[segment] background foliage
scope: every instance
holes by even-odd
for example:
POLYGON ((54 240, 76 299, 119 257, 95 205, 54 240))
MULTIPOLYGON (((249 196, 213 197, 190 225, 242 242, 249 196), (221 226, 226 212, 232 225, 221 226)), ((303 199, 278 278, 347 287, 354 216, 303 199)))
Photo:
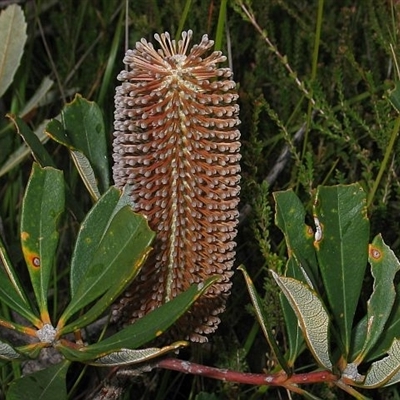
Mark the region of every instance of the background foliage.
MULTIPOLYGON (((280 311, 277 287, 267 270, 282 272, 287 257, 282 234, 272 225, 273 207, 272 191, 292 188, 310 212, 313 192, 317 185, 359 182, 367 194, 368 213, 371 221, 371 238, 381 232, 386 243, 400 255, 400 225, 399 144, 396 140, 392 149, 396 111, 387 98, 398 80, 400 5, 395 1, 366 0, 361 2, 346 0, 294 1, 290 0, 246 1, 263 33, 258 32, 237 0, 228 1, 224 30, 219 19, 220 8, 226 1, 202 0, 130 1, 129 7, 128 46, 132 47, 142 36, 150 40, 153 33, 168 30, 174 36, 180 28, 193 30, 196 43, 204 32, 211 37, 222 36, 221 48, 228 58, 239 86, 242 126, 242 219, 238 240, 238 263, 244 263, 259 292, 265 294, 264 303, 279 345, 285 348, 287 340, 280 311), (282 172, 273 180, 270 176, 285 145, 292 149, 292 155, 282 172), (304 132, 299 141, 294 137, 302 127, 304 132)), ((22 140, 5 116, 7 112, 21 114, 30 99, 51 79, 53 83, 23 118, 32 128, 40 130, 43 122, 57 115, 67 101, 71 101, 76 93, 97 102, 103 114, 110 144, 112 139, 113 99, 117 73, 123 68, 125 3, 119 1, 97 0, 71 1, 37 0, 23 3, 28 30, 28 37, 21 63, 11 86, 0 100, 0 201, 1 231, 14 259, 22 262, 17 229, 23 194, 31 166, 31 158, 17 159, 15 152, 21 148, 22 140)), ((183 355, 207 364, 247 371, 273 371, 276 365, 250 309, 245 307, 249 300, 241 275, 235 274, 232 295, 221 326, 208 345, 183 355)), ((165 372, 156 372, 137 379, 130 390, 138 398, 288 398, 283 389, 250 388, 165 372), (215 394, 201 397, 201 391, 215 394)), ((73 196, 79 199, 80 215, 65 215, 62 222, 58 259, 60 266, 55 277, 61 299, 75 236, 82 217, 93 204, 62 145, 48 141, 47 149, 63 170, 73 196)), ((1 368, 0 382, 4 389, 12 378, 21 375, 20 366, 14 365, 1 368)), ((322 398, 342 398, 342 393, 323 384, 310 390, 322 398)), ((398 388, 376 391, 374 398, 399 398, 398 388)), ((302 370, 314 362, 309 354, 304 352, 296 366, 302 370)), ((367 300, 371 290, 371 280, 366 276, 361 296, 367 300)), ((93 386, 85 386, 90 392, 99 378, 90 369, 85 376, 93 386)), ((59 303, 54 301, 52 313, 58 314, 59 303)), ((76 383, 77 376, 70 376, 71 387, 76 383)), ((8 310, 4 306, 0 313, 7 315, 8 310)), ((75 386, 72 397, 79 393, 75 386)))

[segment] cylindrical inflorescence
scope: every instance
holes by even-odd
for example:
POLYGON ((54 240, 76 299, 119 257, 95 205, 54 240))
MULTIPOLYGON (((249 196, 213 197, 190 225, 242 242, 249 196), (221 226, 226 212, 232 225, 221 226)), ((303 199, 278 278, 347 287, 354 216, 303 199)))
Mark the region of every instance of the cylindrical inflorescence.
POLYGON ((113 154, 114 159, 113 174, 117 188, 129 185, 135 211, 146 216, 151 228, 157 232, 154 249, 131 288, 121 299, 115 312, 122 312, 122 320, 132 322, 186 290, 191 284, 201 282, 214 274, 221 277, 175 326, 175 334, 197 341, 206 341, 206 335, 215 330, 219 322, 218 314, 223 311, 231 286, 231 277, 235 254, 235 240, 238 215, 240 168, 238 117, 237 95, 230 68, 218 68, 218 63, 227 60, 220 51, 208 52, 214 43, 205 34, 200 43, 188 50, 193 31, 183 32, 180 41, 171 40, 168 33, 154 35, 161 48, 156 51, 152 44, 143 39, 136 44, 136 49, 127 52, 123 62, 129 67, 117 77, 123 83, 116 88, 113 154))

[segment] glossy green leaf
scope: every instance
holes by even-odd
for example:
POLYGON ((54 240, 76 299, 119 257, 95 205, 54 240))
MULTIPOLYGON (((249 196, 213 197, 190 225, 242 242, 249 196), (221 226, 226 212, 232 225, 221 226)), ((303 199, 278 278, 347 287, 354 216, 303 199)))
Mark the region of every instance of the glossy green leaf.
POLYGON ((65 334, 82 328, 95 321, 116 299, 137 275, 152 249, 150 246, 136 262, 131 268, 121 272, 118 270, 119 277, 110 287, 84 314, 79 316, 77 319, 72 321, 71 323, 60 329, 60 333, 65 334))
POLYGON ((125 348, 128 349, 135 349, 149 342, 162 334, 179 318, 185 313, 198 298, 206 292, 211 285, 219 279, 219 276, 209 278, 203 283, 193 285, 186 291, 180 294, 175 298, 141 318, 134 323, 106 339, 98 343, 84 347, 80 351, 67 346, 61 341, 56 344, 56 348, 69 360, 74 360, 83 362, 96 359, 125 348))
POLYGON ((2 96, 12 82, 21 60, 24 48, 27 38, 26 30, 27 26, 23 12, 19 5, 14 4, 9 6, 0 13, 0 97, 2 96))
POLYGON ((362 287, 368 256, 369 234, 369 222, 367 217, 366 196, 359 183, 345 186, 341 185, 330 187, 318 187, 314 208, 314 218, 316 226, 315 244, 319 265, 330 307, 334 316, 334 321, 338 328, 343 346, 343 354, 346 359, 349 352, 353 320, 362 287))
POLYGON ((292 190, 277 192, 273 193, 276 204, 275 223, 284 234, 289 256, 294 256, 299 264, 306 271, 307 275, 311 280, 314 286, 318 279, 319 274, 318 269, 318 265, 315 250, 313 245, 314 237, 313 229, 305 223, 306 213, 300 200, 292 190))
POLYGON ((71 275, 70 279, 71 291, 71 297, 75 296, 77 288, 87 273, 89 268, 96 253, 99 250, 100 244, 116 212, 121 208, 120 203, 121 192, 114 187, 111 187, 94 205, 85 218, 80 227, 72 257, 71 264, 71 275))
POLYGON ((105 366, 110 367, 115 366, 130 365, 149 361, 157 357, 159 357, 173 351, 175 352, 181 348, 188 345, 188 342, 183 341, 179 341, 167 346, 160 348, 147 348, 135 350, 129 349, 122 349, 119 351, 111 353, 103 357, 99 358, 92 362, 90 362, 91 365, 100 366, 105 366))
POLYGON ((330 370, 332 367, 329 354, 329 342, 328 338, 329 330, 329 317, 322 302, 314 291, 307 285, 295 279, 280 276, 271 270, 272 275, 286 297, 296 314, 305 339, 309 348, 317 362, 323 367, 330 370))
MULTIPOLYGON (((367 353, 364 361, 372 361, 386 354, 392 343, 394 338, 400 337, 400 296, 398 295, 400 292, 400 284, 398 284, 395 290, 397 294, 394 303, 391 307, 391 313, 377 342, 373 348, 367 353)), ((359 355, 366 341, 366 337, 368 329, 368 318, 366 315, 358 324, 354 330, 353 337, 354 335, 354 340, 352 358, 356 359, 357 355, 361 359, 359 355)), ((385 251, 387 259, 388 260, 395 256, 388 247, 385 251)), ((397 266, 398 260, 392 259, 395 267, 397 266)), ((391 292, 390 287, 390 282, 388 282, 389 296, 391 292)), ((385 249, 386 245, 382 248, 385 249)), ((386 313, 389 310, 385 310, 386 313)))
POLYGON ((7 116, 14 124, 16 128, 18 133, 23 139, 26 144, 30 149, 33 156, 36 162, 42 167, 50 166, 55 167, 54 161, 41 142, 39 138, 28 126, 21 118, 11 114, 7 114, 7 116))
POLYGON ((396 292, 394 284, 395 275, 400 269, 400 263, 393 251, 385 244, 381 236, 379 234, 373 241, 369 249, 369 262, 371 266, 371 272, 374 279, 373 291, 368 303, 366 330, 363 340, 363 348, 357 358, 357 363, 360 363, 371 349, 379 340, 389 317, 396 297, 396 292))
MULTIPOLYGON (((287 246, 289 259, 286 267, 285 276, 294 278, 308 284, 313 287, 319 280, 318 264, 313 243, 314 239, 314 232, 312 228, 305 223, 306 215, 304 208, 296 194, 291 190, 273 193, 276 204, 275 223, 280 228, 284 235, 287 246)), ((280 293, 280 297, 287 330, 289 345, 288 361, 289 365, 293 365, 297 357, 304 348, 304 338, 298 323, 298 319, 290 304, 284 294, 280 293)))
MULTIPOLYGON (((384 330, 380 336, 378 341, 376 344, 367 355, 365 361, 370 361, 380 357, 385 354, 386 354, 391 345, 394 338, 400 338, 400 296, 397 294, 394 304, 392 308, 392 312, 385 326, 384 330)), ((367 318, 364 318, 357 327, 355 333, 355 341, 356 343, 355 348, 360 349, 364 343, 365 337, 365 333, 367 330, 367 318)), ((399 294, 400 292, 400 283, 396 287, 396 293, 399 294)))
MULTIPOLYGON (((79 241, 84 240, 88 246, 76 247, 80 254, 75 256, 73 275, 73 295, 70 303, 60 318, 59 327, 62 327, 71 316, 104 294, 112 287, 119 286, 122 291, 127 278, 138 272, 144 257, 148 253, 148 249, 154 237, 154 233, 149 228, 146 219, 142 216, 133 212, 130 206, 124 206, 115 214, 109 223, 110 214, 101 223, 106 230, 99 230, 102 235, 99 239, 98 232, 94 234, 92 222, 85 232, 84 238, 80 237, 79 241), (80 266, 77 262, 76 257, 83 262, 82 266, 83 272, 79 270, 80 266)), ((100 204, 101 208, 110 206, 106 201, 100 204)), ((115 212, 111 201, 111 213, 115 212)), ((110 190, 110 197, 115 196, 110 190)))
POLYGON ((67 400, 66 377, 70 362, 68 361, 63 361, 63 362, 31 374, 22 377, 12 382, 7 393, 7 400, 55 400, 67 400))
POLYGON ((33 166, 30 178, 26 188, 22 206, 21 227, 21 242, 23 253, 43 322, 49 322, 48 318, 47 301, 48 290, 51 272, 55 262, 55 256, 59 238, 58 229, 58 221, 64 209, 64 182, 62 172, 51 167, 41 168, 35 163, 33 166))
POLYGON ((280 365, 285 371, 289 375, 292 373, 288 365, 284 356, 280 350, 277 344, 276 339, 269 324, 268 316, 266 314, 263 306, 262 301, 257 292, 251 279, 243 265, 237 269, 241 270, 244 276, 249 294, 256 314, 257 319, 261 327, 265 337, 270 346, 274 353, 280 365))
POLYGON ((40 323, 40 321, 33 311, 22 286, 7 253, 3 242, 0 235, 0 301, 6 304, 19 314, 35 325, 40 323))
POLYGON ((399 380, 400 376, 398 374, 400 370, 400 339, 394 339, 392 344, 388 352, 388 356, 380 360, 373 363, 369 369, 363 384, 363 387, 372 388, 380 387, 384 385, 392 384, 399 380))
MULTIPOLYGON (((96 103, 85 100, 80 95, 76 95, 73 101, 65 106, 61 113, 61 124, 56 120, 51 121, 48 125, 46 131, 53 139, 62 144, 72 151, 78 151, 84 155, 89 161, 98 182, 99 190, 102 194, 109 186, 110 179, 107 152, 107 141, 102 113, 96 103)), ((77 164, 78 169, 81 173, 88 170, 83 169, 77 164)))
MULTIPOLYGON (((4 175, 17 166, 31 154, 31 150, 26 143, 22 143, 20 147, 10 154, 7 159, 4 163, 0 168, 0 177, 4 175)), ((41 124, 40 123, 33 133, 38 137, 40 143, 44 144, 50 138, 45 134, 44 129, 48 122, 48 120, 44 120, 41 124)))
MULTIPOLYGON (((99 249, 105 234, 106 233, 115 214, 123 207, 130 204, 130 198, 125 190, 122 195, 120 191, 112 186, 99 200, 90 211, 81 225, 72 258, 71 267, 71 297, 75 296, 78 288, 82 283, 92 264, 94 258, 99 249)), ((114 275, 119 277, 112 281, 108 290, 96 302, 88 311, 66 326, 62 328, 62 332, 65 333, 81 328, 94 321, 99 315, 103 313, 122 291, 134 278, 143 264, 151 248, 149 247, 140 254, 136 245, 137 251, 131 255, 133 256, 137 255, 134 265, 124 269, 118 268, 114 275)), ((141 231, 143 231, 144 237, 149 237, 149 243, 154 236, 151 232, 145 219, 141 216, 134 214, 141 231)))
POLYGON ((35 314, 32 310, 29 304, 25 299, 21 298, 20 293, 15 290, 14 287, 10 281, 8 276, 0 265, 0 301, 8 306, 20 315, 25 318, 33 324, 37 326, 40 324, 40 319, 35 314))

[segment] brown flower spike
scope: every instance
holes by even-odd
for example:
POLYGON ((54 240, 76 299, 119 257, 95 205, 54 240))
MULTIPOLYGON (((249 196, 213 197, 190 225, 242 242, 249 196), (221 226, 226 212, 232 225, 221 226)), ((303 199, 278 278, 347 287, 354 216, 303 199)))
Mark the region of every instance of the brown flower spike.
POLYGON ((202 342, 208 340, 204 335, 213 332, 219 323, 218 314, 224 310, 225 302, 230 290, 238 214, 240 167, 238 116, 237 93, 230 68, 218 68, 217 64, 226 60, 221 52, 215 51, 206 56, 214 42, 204 35, 200 43, 187 51, 193 34, 191 30, 182 33, 182 39, 177 42, 167 33, 153 35, 161 47, 158 51, 144 39, 136 43, 136 49, 127 51, 124 61, 129 67, 129 71, 122 71, 117 78, 124 83, 116 89, 113 155, 115 163, 113 168, 114 182, 119 187, 131 184, 131 195, 136 211, 147 216, 151 228, 157 232, 154 249, 137 279, 133 282, 130 293, 126 293, 117 308, 123 309, 122 319, 131 322, 178 295, 192 284, 201 282, 211 275, 222 276, 175 326, 174 334, 202 342))

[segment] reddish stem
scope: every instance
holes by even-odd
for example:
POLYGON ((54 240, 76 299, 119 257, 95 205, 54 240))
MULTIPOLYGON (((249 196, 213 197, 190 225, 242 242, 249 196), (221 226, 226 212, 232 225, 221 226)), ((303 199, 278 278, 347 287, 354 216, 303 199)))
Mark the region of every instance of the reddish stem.
POLYGON ((260 374, 239 372, 226 369, 220 369, 177 359, 168 358, 156 362, 153 367, 178 371, 183 373, 187 373, 204 376, 209 378, 238 383, 254 385, 283 386, 291 386, 297 384, 305 384, 327 382, 336 382, 339 378, 331 372, 326 370, 299 374, 294 374, 289 377, 284 372, 273 374, 260 374))

